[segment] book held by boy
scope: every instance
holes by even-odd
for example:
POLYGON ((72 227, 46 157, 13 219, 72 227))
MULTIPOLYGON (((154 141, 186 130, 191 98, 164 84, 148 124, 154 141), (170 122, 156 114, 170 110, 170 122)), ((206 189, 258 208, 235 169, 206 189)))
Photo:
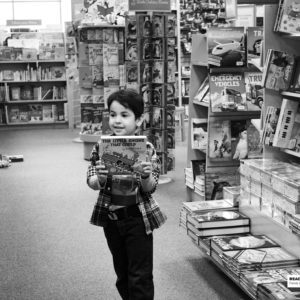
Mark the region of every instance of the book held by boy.
POLYGON ((128 174, 141 173, 142 171, 141 167, 139 166, 141 162, 147 161, 147 152, 146 148, 147 138, 146 136, 101 136, 101 141, 99 150, 101 158, 107 169, 110 174, 118 174, 122 175, 128 174))

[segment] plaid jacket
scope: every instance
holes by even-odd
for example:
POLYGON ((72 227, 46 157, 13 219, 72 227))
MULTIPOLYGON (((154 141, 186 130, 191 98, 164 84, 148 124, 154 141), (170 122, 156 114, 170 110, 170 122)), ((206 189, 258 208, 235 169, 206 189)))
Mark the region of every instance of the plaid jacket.
MULTIPOLYGON (((140 177, 137 177, 138 189, 138 197, 139 201, 138 206, 142 215, 145 226, 146 233, 149 234, 156 228, 158 228, 165 222, 167 218, 165 214, 161 211, 159 206, 152 196, 156 189, 158 182, 160 171, 160 164, 154 148, 151 143, 147 142, 147 146, 152 149, 152 156, 151 158, 153 170, 152 172, 152 176, 155 182, 152 190, 148 192, 144 192, 142 188, 141 181, 140 177)), ((90 222, 91 224, 104 227, 106 226, 108 220, 108 216, 109 208, 111 204, 111 190, 112 180, 111 176, 107 176, 107 180, 104 188, 100 189, 97 201, 94 207, 90 222)), ((89 186, 89 179, 94 176, 96 176, 96 168, 92 164, 88 166, 87 177, 87 182, 89 186)), ((91 153, 91 158, 98 157, 97 151, 98 147, 96 143, 91 153)))

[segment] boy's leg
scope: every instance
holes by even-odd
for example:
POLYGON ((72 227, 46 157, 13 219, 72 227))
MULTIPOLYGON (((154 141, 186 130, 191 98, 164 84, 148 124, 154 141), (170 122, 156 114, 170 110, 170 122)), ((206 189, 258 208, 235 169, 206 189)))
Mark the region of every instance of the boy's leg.
POLYGON ((145 226, 143 222, 142 218, 134 218, 129 220, 128 220, 126 233, 127 235, 126 242, 128 257, 128 271, 129 299, 136 300, 154 300, 153 268, 153 234, 147 235, 145 231, 145 226))
POLYGON ((113 257, 113 263, 116 275, 117 275, 116 287, 117 287, 119 293, 123 300, 129 300, 128 281, 128 260, 126 250, 125 242, 123 238, 120 233, 117 225, 118 221, 109 221, 107 227, 104 228, 104 232, 106 237, 109 248, 113 257))

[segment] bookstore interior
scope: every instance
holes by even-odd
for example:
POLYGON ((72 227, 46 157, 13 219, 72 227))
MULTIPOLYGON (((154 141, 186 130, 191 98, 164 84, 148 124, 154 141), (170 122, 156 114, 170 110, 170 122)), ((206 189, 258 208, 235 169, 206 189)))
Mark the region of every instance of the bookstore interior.
MULTIPOLYGON (((21 8, 15 9, 16 15, 1 17, 0 32, 0 131, 8 132, 16 129, 49 128, 56 130, 60 128, 78 129, 78 138, 84 145, 84 159, 88 161, 91 148, 100 138, 111 134, 108 121, 107 98, 111 93, 120 89, 133 88, 143 96, 145 111, 140 133, 153 143, 161 162, 161 176, 177 168, 174 152, 177 141, 186 140, 186 167, 182 175, 190 201, 183 202, 178 217, 179 226, 200 250, 252 299, 300 299, 300 62, 299 58, 300 36, 300 0, 229 0, 127 1, 71 0, 68 7, 59 0, 52 2, 60 9, 58 25, 49 24, 49 18, 33 10, 27 20, 20 12, 21 8)), ((0 167, 7 167, 15 161, 22 161, 22 157, 7 156, 0 154, 0 167)), ((17 6, 19 1, 11 1, 17 6)))

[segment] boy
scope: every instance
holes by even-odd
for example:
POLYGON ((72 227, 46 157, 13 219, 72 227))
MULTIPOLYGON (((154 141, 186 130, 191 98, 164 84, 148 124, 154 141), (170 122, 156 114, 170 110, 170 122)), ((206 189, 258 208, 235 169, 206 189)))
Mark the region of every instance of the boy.
MULTIPOLYGON (((160 171, 155 150, 152 144, 147 142, 148 161, 141 163, 141 175, 117 175, 109 176, 97 152, 99 145, 95 145, 91 157, 96 158, 96 162, 89 167, 87 175, 87 183, 92 189, 100 191, 91 219, 92 224, 104 227, 104 231, 109 248, 112 254, 114 267, 117 277, 116 285, 122 299, 149 300, 154 298, 153 271, 153 240, 152 231, 162 225, 167 218, 161 211, 158 205, 152 196, 157 186, 160 171), (121 189, 124 193, 122 197, 117 197, 121 189)), ((109 124, 114 136, 135 135, 142 122, 144 105, 142 96, 133 90, 128 89, 115 92, 109 96, 107 102, 110 115, 109 124)))

